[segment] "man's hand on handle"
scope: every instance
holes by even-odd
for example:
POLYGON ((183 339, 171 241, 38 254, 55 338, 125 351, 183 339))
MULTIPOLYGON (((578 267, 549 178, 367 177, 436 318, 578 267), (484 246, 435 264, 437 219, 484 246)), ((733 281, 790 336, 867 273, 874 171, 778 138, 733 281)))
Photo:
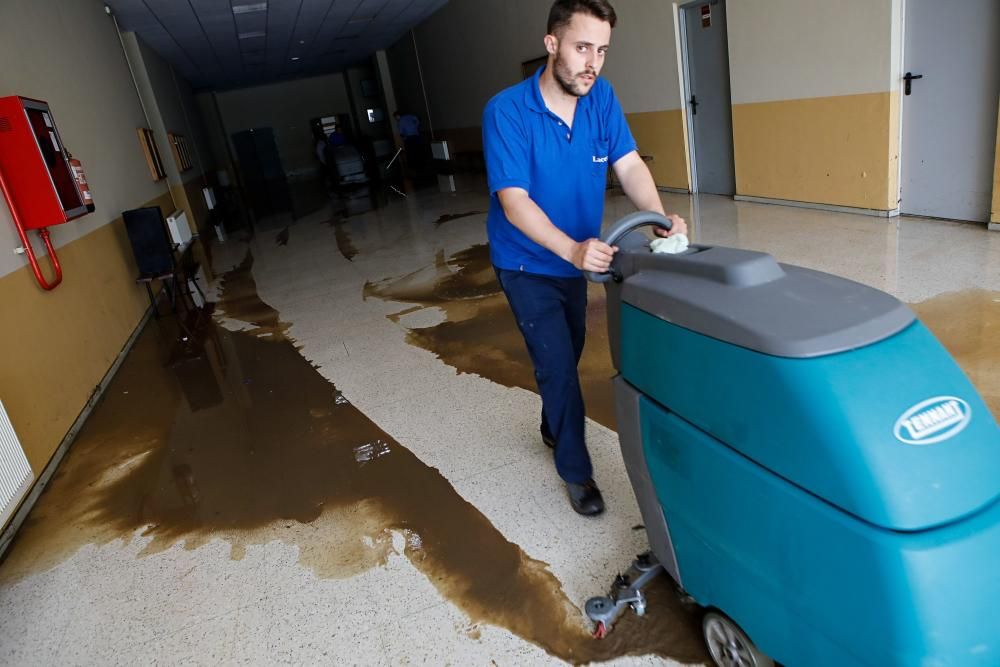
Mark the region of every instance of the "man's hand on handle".
POLYGON ((577 269, 599 273, 604 273, 608 271, 615 252, 619 248, 610 246, 596 238, 592 238, 575 244, 572 249, 569 260, 577 269))
POLYGON ((670 231, 666 231, 659 227, 653 227, 655 234, 661 237, 667 237, 682 233, 686 235, 688 230, 687 229, 686 221, 676 214, 667 214, 664 216, 672 222, 672 227, 670 231))
MULTIPOLYGON (((617 246, 610 246, 597 238, 592 238, 575 244, 571 251, 569 261, 578 269, 598 273, 604 273, 608 271, 614 255, 618 250, 617 246)), ((676 234, 687 234, 687 226, 685 220, 676 214, 665 215, 672 223, 672 227, 669 232, 658 227, 654 227, 654 231, 658 236, 665 237, 672 236, 676 234)))

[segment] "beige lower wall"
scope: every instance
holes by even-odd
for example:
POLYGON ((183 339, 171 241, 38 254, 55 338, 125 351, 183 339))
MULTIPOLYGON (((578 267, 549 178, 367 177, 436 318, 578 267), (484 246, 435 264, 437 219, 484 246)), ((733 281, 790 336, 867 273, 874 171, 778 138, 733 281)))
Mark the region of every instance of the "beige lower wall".
POLYGON ((898 149, 899 119, 897 94, 887 92, 842 96, 733 105, 733 127, 737 193, 742 195, 881 210, 896 209, 898 194, 898 149))
POLYGON ((689 190, 690 186, 687 163, 687 151, 683 123, 683 112, 679 110, 660 111, 625 114, 641 155, 652 157, 647 163, 657 186, 689 190))
MULTIPOLYGON (((29 266, 0 278, 0 301, 4 307, 8 324, 0 330, 0 349, 6 350, 0 370, 0 395, 35 474, 42 471, 148 308, 146 291, 134 282, 137 270, 123 223, 120 217, 57 250, 64 277, 60 286, 48 293, 39 287, 29 266)), ((168 213, 175 205, 167 193, 145 205, 158 205, 168 213)))

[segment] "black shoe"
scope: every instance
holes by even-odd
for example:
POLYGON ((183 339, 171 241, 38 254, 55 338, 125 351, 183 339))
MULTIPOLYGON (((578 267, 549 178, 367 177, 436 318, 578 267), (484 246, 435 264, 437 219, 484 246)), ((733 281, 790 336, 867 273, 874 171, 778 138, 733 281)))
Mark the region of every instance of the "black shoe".
POLYGON ((585 516, 594 516, 602 513, 605 508, 604 502, 600 492, 597 486, 592 479, 580 484, 570 483, 566 483, 567 491, 572 508, 578 513, 585 516))

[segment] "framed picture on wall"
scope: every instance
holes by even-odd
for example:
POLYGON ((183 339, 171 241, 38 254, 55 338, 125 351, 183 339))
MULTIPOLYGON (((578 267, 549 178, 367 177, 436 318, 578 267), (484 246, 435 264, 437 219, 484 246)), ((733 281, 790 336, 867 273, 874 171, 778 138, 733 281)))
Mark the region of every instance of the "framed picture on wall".
POLYGON ((548 58, 547 54, 533 59, 525 61, 521 64, 522 76, 525 79, 532 77, 540 67, 546 64, 548 58))
POLYGON ((180 172, 184 172, 193 168, 193 164, 189 148, 186 139, 183 135, 168 133, 168 140, 171 145, 174 155, 175 161, 180 172))
POLYGON ((143 153, 152 177, 154 181, 158 181, 166 177, 166 173, 158 150, 152 130, 148 128, 137 128, 137 133, 143 153))

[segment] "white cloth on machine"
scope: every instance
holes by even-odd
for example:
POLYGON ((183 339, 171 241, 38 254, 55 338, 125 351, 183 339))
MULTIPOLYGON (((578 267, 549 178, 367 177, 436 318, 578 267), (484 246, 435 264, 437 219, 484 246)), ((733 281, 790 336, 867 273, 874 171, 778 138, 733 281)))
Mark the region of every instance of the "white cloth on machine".
POLYGON ((683 252, 688 249, 689 245, 688 237, 684 234, 676 234, 669 237, 658 237, 650 243, 650 247, 653 253, 677 254, 683 252))

